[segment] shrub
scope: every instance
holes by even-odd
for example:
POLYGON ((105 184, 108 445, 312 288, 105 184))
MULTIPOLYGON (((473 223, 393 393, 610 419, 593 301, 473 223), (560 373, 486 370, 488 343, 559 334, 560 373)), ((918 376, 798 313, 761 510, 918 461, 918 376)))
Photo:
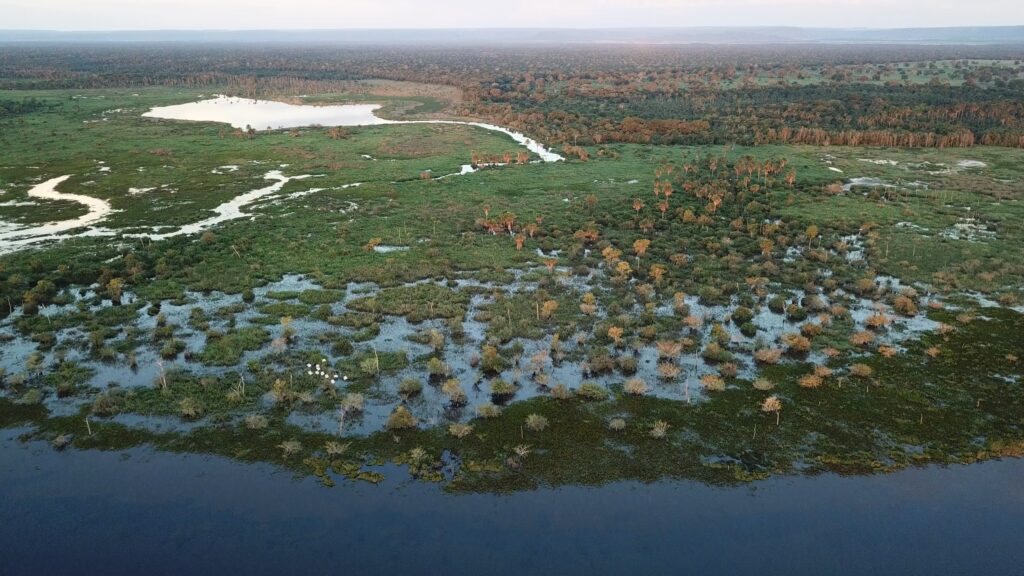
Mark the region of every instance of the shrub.
POLYGON ((453 423, 448 428, 449 434, 454 437, 460 439, 467 437, 473 430, 473 426, 468 424, 458 423, 453 423))
POLYGON ((782 354, 782 350, 776 349, 763 348, 755 351, 754 356, 756 362, 763 364, 777 364, 781 358, 782 354))
POLYGON ((681 354, 682 350, 682 346, 679 342, 673 341, 659 341, 656 346, 659 358, 663 358, 673 360, 681 354))
POLYGON ((328 456, 335 457, 341 456, 343 454, 348 450, 352 443, 342 443, 334 440, 325 442, 325 452, 328 456))
POLYGON ((812 338, 820 334, 823 330, 822 326, 818 324, 812 322, 808 322, 801 326, 801 331, 802 335, 808 338, 812 338))
POLYGON ((905 295, 900 295, 893 299, 893 309, 897 311, 898 313, 909 317, 916 316, 918 313, 918 308, 914 301, 909 297, 905 295))
POLYGON ((386 426, 387 430, 401 430, 414 428, 418 425, 418 421, 406 407, 400 405, 391 413, 387 421, 386 426))
POLYGON ((702 357, 709 362, 727 362, 733 359, 733 355, 729 351, 725 349, 717 342, 711 342, 706 346, 702 352, 702 357))
POLYGON ((590 382, 584 382, 577 391, 577 395, 587 400, 594 401, 602 401, 607 399, 609 395, 608 391, 596 383, 590 382))
POLYGON ((652 438, 659 439, 666 437, 668 430, 670 426, 666 421, 658 420, 653 424, 649 434, 652 438))
POLYGON ((464 406, 467 401, 467 396, 463 389, 459 380, 454 378, 446 381, 442 386, 442 391, 449 399, 450 403, 454 406, 464 406))
POLYGON ((660 362, 657 367, 659 375, 663 380, 669 381, 675 379, 680 374, 681 370, 677 365, 671 362, 660 362))
POLYGON ((503 413, 500 407, 491 403, 487 403, 476 406, 476 412, 478 417, 487 419, 500 417, 499 416, 503 413))
POLYGON ((854 376, 860 378, 865 378, 869 377, 874 373, 873 369, 869 366, 865 364, 861 363, 857 363, 850 366, 850 373, 854 376))
POLYGON ((201 418, 205 411, 201 403, 196 399, 192 397, 186 397, 179 402, 179 412, 182 418, 189 420, 195 420, 201 418))
POLYGON ((772 381, 767 378, 761 377, 757 377, 753 383, 754 388, 760 391, 767 391, 773 389, 775 385, 772 381))
POLYGON ((850 342, 856 346, 864 347, 872 343, 875 339, 875 335, 868 331, 861 331, 854 334, 850 337, 850 342))
POLYGON ((732 312, 732 321, 739 326, 749 322, 753 319, 754 315, 752 311, 749 308, 741 306, 732 312))
POLYGON ((823 379, 819 376, 815 374, 808 374, 799 378, 798 383, 801 387, 814 389, 820 387, 823 383, 823 379))
POLYGON ((303 451, 301 443, 297 440, 292 439, 285 441, 278 445, 278 446, 283 452, 285 458, 288 458, 303 451))
POLYGON ((868 317, 865 321, 865 325, 870 328, 876 330, 881 330, 889 326, 891 319, 883 314, 877 313, 868 317))
POLYGON ((505 363, 497 348, 493 346, 487 345, 482 348, 481 357, 481 368, 488 373, 499 373, 505 368, 505 363))
POLYGON ((27 405, 33 405, 40 404, 43 400, 44 395, 40 389, 30 389, 23 394, 17 401, 16 404, 27 405))
POLYGON ((623 387, 624 392, 630 395, 637 396, 645 395, 648 391, 648 385, 641 379, 636 378, 628 380, 623 387))
POLYGON ((331 353, 336 356, 347 356, 353 353, 353 347, 350 341, 344 338, 341 338, 333 342, 331 349, 331 353))
POLYGON ((516 392, 516 386, 500 378, 495 378, 490 384, 492 400, 496 401, 505 401, 511 398, 516 392))
POLYGON ((719 376, 711 374, 706 374, 700 378, 701 385, 706 389, 710 391, 723 391, 726 387, 725 381, 719 376))
POLYGON ((120 410, 120 399, 119 395, 112 391, 107 391, 97 395, 94 400, 91 407, 91 411, 94 415, 101 416, 111 416, 117 414, 120 410))
POLYGON ((447 376, 450 372, 450 368, 440 359, 435 357, 428 360, 428 371, 431 377, 442 377, 447 376))
POLYGON ((761 411, 763 412, 776 414, 777 420, 777 424, 779 423, 779 419, 782 408, 782 403, 778 396, 773 395, 764 400, 761 406, 761 411))
POLYGON ((551 396, 556 399, 561 400, 567 400, 573 398, 573 393, 564 383, 559 383, 551 389, 551 396))
POLYGON ((548 427, 549 423, 547 418, 538 414, 529 414, 525 421, 526 428, 531 431, 538 432, 542 431, 548 427))
POLYGON ((363 412, 365 405, 365 399, 363 394, 357 393, 348 393, 343 398, 341 402, 341 408, 347 412, 363 412))
POLYGON ((620 371, 624 374, 634 374, 637 370, 637 362, 635 358, 631 356, 621 356, 616 361, 620 371))
POLYGON ((615 431, 620 431, 625 429, 626 425, 626 421, 621 417, 617 417, 611 419, 608 426, 610 430, 615 431))
POLYGON ((250 430, 260 430, 264 429, 268 426, 269 422, 268 418, 266 416, 258 414, 253 414, 246 416, 244 420, 246 428, 250 430))
POLYGON ((615 361, 608 355, 604 353, 599 353, 588 359, 587 364, 591 373, 598 374, 610 373, 615 369, 615 361))
POLYGON ((801 355, 809 352, 811 348, 811 343, 809 339, 797 333, 787 333, 782 336, 782 341, 787 347, 788 353, 801 355))
POLYGON ((398 388, 398 395, 408 398, 418 395, 422 392, 423 385, 418 379, 412 378, 406 378, 401 381, 398 388))

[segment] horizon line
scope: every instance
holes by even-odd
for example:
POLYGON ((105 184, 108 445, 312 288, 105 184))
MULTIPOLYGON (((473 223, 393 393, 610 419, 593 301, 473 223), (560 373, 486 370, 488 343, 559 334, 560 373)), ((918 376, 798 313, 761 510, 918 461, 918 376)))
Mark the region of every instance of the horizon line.
POLYGON ((778 24, 750 25, 636 26, 497 26, 475 27, 444 26, 396 27, 351 27, 347 28, 331 27, 280 28, 266 27, 238 28, 127 28, 92 29, 44 28, 8 28, 0 27, 0 32, 97 33, 141 32, 301 32, 314 31, 318 32, 377 31, 489 31, 496 30, 519 31, 562 31, 613 30, 698 30, 775 29, 808 30, 865 31, 919 30, 954 30, 988 28, 1024 28, 1024 23, 1016 24, 931 25, 878 27, 866 26, 845 27, 830 25, 801 26, 778 24))

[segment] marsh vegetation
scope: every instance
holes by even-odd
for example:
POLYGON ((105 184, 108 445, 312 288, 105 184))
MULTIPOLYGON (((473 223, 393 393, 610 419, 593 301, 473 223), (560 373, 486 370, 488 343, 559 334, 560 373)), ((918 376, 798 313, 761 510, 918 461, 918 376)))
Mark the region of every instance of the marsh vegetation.
MULTIPOLYGON (((481 93, 469 79, 484 81, 442 56, 400 80, 411 81, 447 65, 446 86, 305 79, 302 56, 287 73, 250 79, 215 74, 202 81, 186 76, 150 87, 137 74, 164 61, 150 52, 130 53, 119 81, 87 79, 67 69, 44 80, 13 72, 24 52, 4 55, 0 102, 24 102, 1 116, 0 237, 94 214, 71 195, 92 198, 109 210, 41 242, 4 243, 0 264, 0 422, 62 449, 117 449, 144 444, 170 451, 214 453, 247 462, 264 460, 333 485, 341 480, 382 481, 373 464, 392 460, 421 480, 464 491, 502 491, 546 485, 682 478, 729 485, 783 473, 865 473, 1020 455, 1023 441, 1020 353, 1024 348, 1024 204, 1020 152, 1007 141, 954 140, 1003 113, 1001 134, 1013 135, 1021 114, 1006 95, 1019 88, 1019 62, 960 58, 907 68, 873 52, 719 74, 727 63, 695 61, 684 71, 640 75, 591 53, 573 72, 516 76, 524 63, 502 53, 504 79, 481 93), (875 96, 874 121, 858 114, 851 131, 898 116, 899 137, 791 139, 769 125, 751 140, 737 136, 734 114, 707 120, 678 112, 682 91, 704 106, 796 99, 820 110, 821 90, 837 87, 875 96), (186 105, 218 93, 278 99, 294 109, 329 103, 380 107, 381 125, 316 126, 308 120, 280 129, 146 117, 149 110, 186 105), (915 113, 896 114, 885 97, 910 87, 925 100, 966 93, 977 102, 937 139, 919 134, 915 113), (31 193, 61 175, 60 195, 31 193), (595 102, 606 118, 572 116, 595 102), (653 105, 676 122, 644 120, 653 105), (598 61, 606 68, 598 79, 586 71, 598 61)), ((388 76, 384 60, 355 59, 352 76, 388 76)), ((820 130, 840 129, 839 118, 825 115, 820 130)), ((86 57, 107 66, 109 56, 101 50, 86 57)), ((51 50, 40 56, 60 65, 62 55, 51 50)))

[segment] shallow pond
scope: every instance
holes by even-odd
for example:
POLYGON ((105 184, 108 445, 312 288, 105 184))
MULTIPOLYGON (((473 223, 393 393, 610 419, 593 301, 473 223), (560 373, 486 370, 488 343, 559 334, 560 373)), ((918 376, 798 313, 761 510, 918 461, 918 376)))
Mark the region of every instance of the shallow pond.
POLYGON ((799 575, 836 574, 1018 574, 1024 517, 1023 460, 996 461, 964 467, 914 469, 886 476, 856 477, 821 476, 779 478, 744 487, 718 488, 690 482, 621 483, 600 487, 549 488, 507 495, 449 495, 433 485, 404 481, 404 473, 387 470, 382 485, 340 483, 336 488, 324 488, 313 479, 298 479, 269 465, 247 465, 216 457, 162 453, 142 448, 119 452, 56 452, 43 443, 22 444, 11 429, 0 435, 0 545, 0 574, 220 574, 227 573, 270 574, 334 572, 420 574, 730 574, 749 573, 799 575))
POLYGON ((290 128, 316 125, 327 126, 360 126, 385 124, 390 122, 373 114, 381 106, 377 104, 355 104, 315 106, 290 104, 282 102, 219 96, 215 98, 183 104, 155 108, 142 115, 146 117, 181 120, 223 122, 240 129, 251 127, 256 130, 290 128))

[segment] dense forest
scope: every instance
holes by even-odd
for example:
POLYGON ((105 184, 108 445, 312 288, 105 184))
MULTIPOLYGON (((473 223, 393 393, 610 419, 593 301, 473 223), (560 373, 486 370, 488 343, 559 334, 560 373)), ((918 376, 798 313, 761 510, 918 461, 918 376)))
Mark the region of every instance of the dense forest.
MULTIPOLYGON (((553 144, 587 145, 617 142, 665 144, 746 144, 777 143, 919 147, 967 147, 981 144, 1024 148, 1024 54, 1019 46, 592 46, 582 47, 552 46, 489 48, 295 46, 270 50, 246 45, 124 45, 72 46, 56 45, 10 45, 0 53, 0 89, 99 88, 160 85, 221 88, 244 96, 341 92, 352 80, 385 79, 447 85, 462 92, 448 112, 516 127, 553 144)), ((10 104, 3 105, 0 114, 12 114, 10 104)))

